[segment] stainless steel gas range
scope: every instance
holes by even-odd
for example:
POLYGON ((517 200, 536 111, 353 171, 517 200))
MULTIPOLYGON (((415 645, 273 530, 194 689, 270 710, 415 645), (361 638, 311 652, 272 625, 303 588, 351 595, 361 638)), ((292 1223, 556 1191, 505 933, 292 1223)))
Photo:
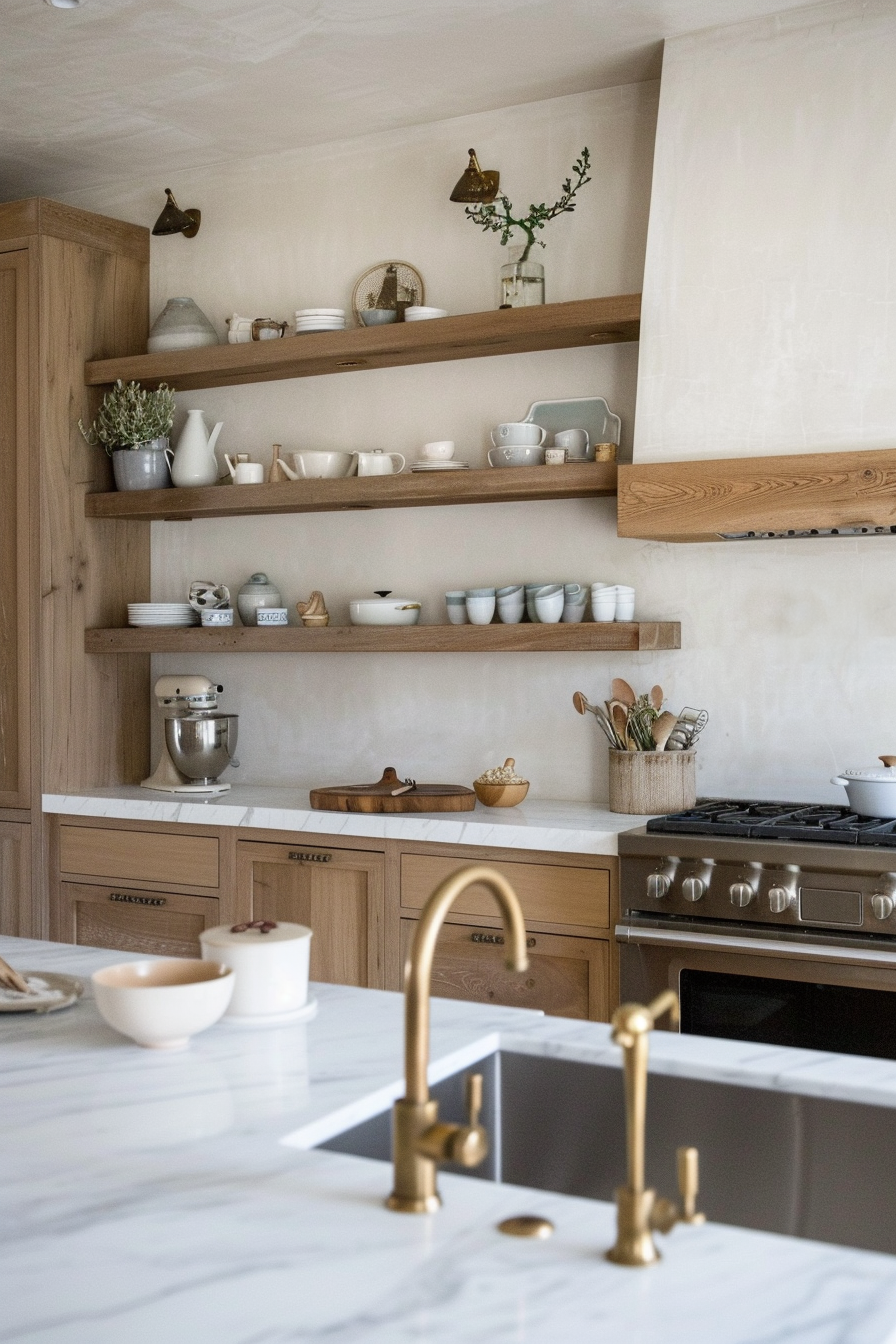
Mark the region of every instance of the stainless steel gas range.
POLYGON ((714 800, 619 836, 621 916, 618 926, 622 1000, 648 1001, 665 988, 674 988, 682 1001, 682 1032, 896 1059, 896 822, 856 816, 846 808, 714 800))

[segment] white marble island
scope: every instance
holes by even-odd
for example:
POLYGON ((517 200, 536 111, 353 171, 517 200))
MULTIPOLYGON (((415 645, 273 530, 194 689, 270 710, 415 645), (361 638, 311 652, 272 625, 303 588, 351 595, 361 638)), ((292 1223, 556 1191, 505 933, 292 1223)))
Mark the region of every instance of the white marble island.
MULTIPOLYGON (((321 1013, 309 1024, 249 1033, 220 1023, 175 1056, 143 1051, 104 1026, 91 1001, 43 1018, 0 1016, 2 1227, 0 1340, 39 1344, 276 1344, 296 1341, 347 1344, 576 1344, 580 1341, 737 1344, 882 1344, 896 1340, 896 1258, 715 1225, 679 1229, 662 1242, 664 1261, 649 1271, 616 1268, 601 1257, 612 1238, 614 1211, 606 1204, 443 1175, 444 1209, 432 1217, 401 1216, 382 1208, 391 1173, 385 1164, 307 1148, 380 1111, 401 1089, 401 998, 380 992, 317 985, 321 1013), (556 1235, 545 1244, 509 1240, 493 1230, 497 1220, 519 1212, 541 1212, 556 1222, 556 1235)), ((654 1034, 654 1071, 759 1083, 770 1088, 861 1098, 896 1107, 896 1064, 654 1034)), ((605 1026, 437 999, 433 1003, 433 1080, 494 1052, 496 1047, 600 1063, 617 1059, 605 1026)), ((82 975, 124 957, 118 953, 2 938, 0 953, 24 969, 64 970, 82 975)))

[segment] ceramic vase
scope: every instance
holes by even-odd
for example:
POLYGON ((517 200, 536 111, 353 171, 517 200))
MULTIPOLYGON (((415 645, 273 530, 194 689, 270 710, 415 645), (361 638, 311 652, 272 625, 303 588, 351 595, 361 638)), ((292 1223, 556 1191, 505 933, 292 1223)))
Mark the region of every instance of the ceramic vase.
POLYGON ((150 331, 147 346, 148 353, 155 353, 214 345, 218 344, 218 337, 214 327, 208 318, 190 297, 176 297, 168 300, 162 312, 157 318, 150 331))
POLYGON ((187 411, 187 419, 178 439, 171 468, 171 477, 176 487, 197 487, 215 484, 220 475, 214 447, 223 422, 218 422, 210 436, 206 428, 202 412, 199 408, 187 411))
POLYGON ((170 464, 172 457, 167 438, 161 438, 140 446, 112 450, 113 471, 116 487, 120 491, 124 491, 167 488, 171 486, 170 464))

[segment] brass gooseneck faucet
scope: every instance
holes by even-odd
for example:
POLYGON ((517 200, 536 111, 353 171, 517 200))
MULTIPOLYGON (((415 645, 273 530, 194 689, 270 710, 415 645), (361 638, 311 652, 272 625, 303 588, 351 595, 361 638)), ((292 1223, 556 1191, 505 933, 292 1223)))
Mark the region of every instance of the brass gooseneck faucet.
POLYGON ((617 1213, 617 1241, 607 1254, 608 1259, 620 1265, 641 1267, 653 1263, 661 1257, 653 1241, 653 1230, 669 1233, 678 1221, 697 1225, 706 1219, 695 1209, 699 1184, 698 1149, 691 1147, 677 1149, 679 1189, 684 1203, 681 1213, 672 1201, 656 1196, 654 1189, 645 1189, 645 1135, 648 1047, 648 1035, 656 1020, 668 1011, 674 1024, 680 1020, 679 1002, 675 993, 668 989, 647 1005, 623 1004, 613 1013, 611 1038, 624 1049, 628 1184, 616 1191, 617 1213))
POLYGON ((485 886, 493 893, 503 919, 508 950, 506 967, 519 973, 527 969, 526 934, 522 912, 513 888, 498 872, 486 865, 466 867, 443 881, 428 898, 421 913, 406 968, 405 1033, 406 1095, 393 1106, 394 1187, 386 1206, 395 1211, 415 1213, 434 1212, 441 1204, 436 1181, 437 1162, 450 1160, 472 1168, 484 1160, 488 1151, 487 1133, 478 1120, 482 1101, 482 1076, 477 1074, 467 1080, 468 1125, 445 1123, 438 1121, 438 1101, 429 1098, 428 1076, 431 973, 437 936, 450 908, 461 893, 474 884, 485 886))

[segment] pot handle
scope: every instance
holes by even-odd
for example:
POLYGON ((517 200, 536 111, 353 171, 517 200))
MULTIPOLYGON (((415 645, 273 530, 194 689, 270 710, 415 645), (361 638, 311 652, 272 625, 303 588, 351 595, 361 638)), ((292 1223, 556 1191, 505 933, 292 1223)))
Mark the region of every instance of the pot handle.
POLYGON ((170 470, 173 465, 174 459, 174 453, 169 447, 163 450, 170 470))
POLYGON ((830 781, 831 784, 846 786, 850 781, 849 781, 841 776, 835 776, 830 781))

